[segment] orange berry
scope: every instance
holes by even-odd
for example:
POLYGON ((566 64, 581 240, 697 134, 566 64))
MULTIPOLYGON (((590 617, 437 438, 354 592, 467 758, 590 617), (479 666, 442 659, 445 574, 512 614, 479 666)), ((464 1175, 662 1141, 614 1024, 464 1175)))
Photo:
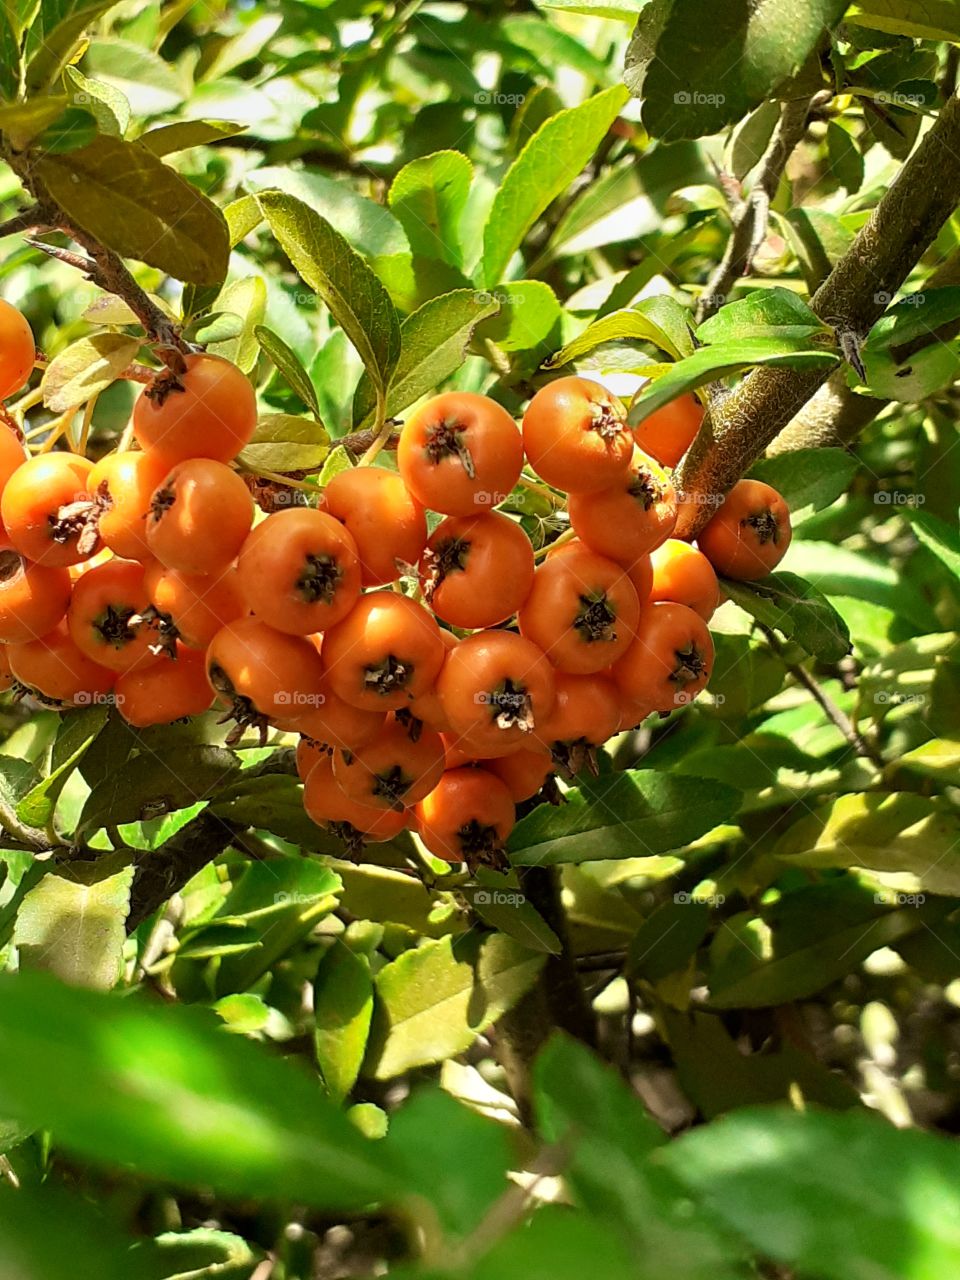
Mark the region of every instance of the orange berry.
POLYGON ((169 568, 192 574, 211 574, 222 572, 237 556, 251 528, 255 509, 251 494, 240 476, 223 463, 206 458, 190 458, 176 465, 167 475, 152 495, 146 526, 146 541, 152 555, 169 568))
POLYGON ((142 448, 163 456, 169 467, 186 459, 203 457, 225 462, 232 460, 250 441, 256 426, 256 397, 249 380, 236 366, 221 357, 205 353, 185 356, 186 372, 174 380, 168 371, 161 371, 135 402, 132 418, 134 433, 142 448))

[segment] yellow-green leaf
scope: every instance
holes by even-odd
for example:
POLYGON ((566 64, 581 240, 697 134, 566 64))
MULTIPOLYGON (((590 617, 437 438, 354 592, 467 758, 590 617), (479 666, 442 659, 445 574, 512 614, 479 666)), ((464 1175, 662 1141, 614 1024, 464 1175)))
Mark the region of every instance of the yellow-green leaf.
POLYGON ((90 397, 103 391, 115 381, 134 359, 141 345, 141 339, 117 333, 101 332, 75 342, 54 359, 45 371, 41 384, 45 405, 55 412, 62 412, 85 403, 90 397))

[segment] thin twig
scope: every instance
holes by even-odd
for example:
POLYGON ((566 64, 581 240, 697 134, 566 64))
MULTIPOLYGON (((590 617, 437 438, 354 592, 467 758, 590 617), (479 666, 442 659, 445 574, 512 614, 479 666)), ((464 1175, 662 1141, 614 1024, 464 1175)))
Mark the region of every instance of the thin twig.
POLYGON ((789 158, 805 134, 810 113, 832 97, 830 90, 822 90, 809 99, 792 100, 784 104, 779 122, 761 162, 758 177, 747 198, 733 212, 733 231, 729 239, 722 259, 705 287, 698 306, 697 317, 698 323, 716 312, 725 302, 735 282, 749 273, 753 260, 767 233, 770 204, 775 196, 789 158))
POLYGON ((757 629, 763 634, 771 648, 783 662, 787 670, 808 692, 847 741, 858 756, 868 759, 882 770, 886 766, 882 755, 866 741, 853 722, 829 696, 818 682, 801 664, 792 662, 786 657, 783 645, 773 631, 764 625, 756 622, 757 629))

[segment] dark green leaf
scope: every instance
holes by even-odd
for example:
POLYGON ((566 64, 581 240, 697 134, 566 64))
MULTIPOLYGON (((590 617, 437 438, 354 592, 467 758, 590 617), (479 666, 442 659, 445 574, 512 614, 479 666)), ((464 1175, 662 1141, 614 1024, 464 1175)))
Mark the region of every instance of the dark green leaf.
POLYGON ((95 830, 99 827, 140 821, 189 806, 211 795, 228 781, 238 768, 237 757, 230 751, 214 746, 188 746, 160 753, 146 752, 131 759, 119 770, 94 788, 85 802, 77 828, 78 834, 95 830))
MULTIPOLYGON (((467 349, 478 323, 497 314, 499 303, 492 295, 468 290, 458 290, 429 301, 404 320, 400 330, 402 349, 386 393, 386 413, 389 418, 397 415, 456 371, 464 363, 467 349)), ((372 381, 365 375, 358 385, 354 400, 354 423, 368 427, 373 421, 375 397, 372 381)))
POLYGON ((953 0, 859 0, 846 15, 847 22, 882 32, 924 40, 946 40, 960 44, 960 14, 953 0))
POLYGON ((357 1080, 366 1050, 373 1010, 373 982, 367 958, 354 952, 339 939, 332 944, 321 962, 314 985, 314 1043, 317 1063, 331 1097, 340 1102, 347 1096, 357 1080))
POLYGON ((843 620, 820 590, 810 582, 793 573, 777 572, 755 582, 739 582, 729 579, 721 579, 723 590, 736 603, 764 625, 780 632, 800 645, 806 652, 827 662, 839 662, 851 649, 849 633, 843 620))
POLYGON ((81 43, 86 28, 91 25, 104 13, 116 4, 119 0, 79 0, 78 3, 63 6, 56 4, 41 5, 36 23, 31 27, 31 38, 35 49, 26 66, 25 87, 28 94, 39 94, 45 91, 58 79, 81 43))
POLYGON ((642 11, 627 59, 626 81, 633 95, 644 98, 643 123, 652 136, 672 139, 693 138, 715 133, 771 97, 800 71, 828 28, 842 16, 848 0, 811 0, 800 7, 791 0, 733 0, 719 8, 712 0, 676 0, 668 8, 654 3, 642 11))
POLYGON ((45 156, 37 161, 37 173, 55 201, 80 226, 123 256, 139 259, 181 280, 202 284, 220 283, 226 274, 229 248, 226 224, 218 208, 197 189, 138 144, 102 135, 92 144, 59 156, 45 156))
POLYGON ((303 202, 279 192, 260 193, 258 199, 274 234, 304 282, 317 293, 356 348, 380 399, 385 402, 386 390, 399 361, 401 350, 400 325, 394 308, 383 286, 363 260, 330 225, 303 202))
POLYGON ((576 360, 604 342, 626 339, 653 343, 678 362, 693 353, 694 345, 691 335, 691 317, 689 312, 669 297, 656 297, 639 302, 636 307, 610 313, 588 325, 584 331, 544 363, 546 368, 556 368, 576 360))
POLYGON ((733 342, 745 338, 771 336, 802 339, 827 331, 821 320, 798 295, 785 288, 756 289, 744 299, 724 305, 697 329, 698 341, 711 344, 733 342))
POLYGON ((761 459, 750 469, 749 475, 771 485, 783 495, 793 515, 808 507, 816 512, 830 505, 845 492, 859 465, 857 458, 841 448, 808 448, 761 459))
POLYGON ((38 1186, 6 1187, 0 1195, 0 1251, 4 1280, 76 1280, 79 1275, 96 1276, 98 1280, 157 1280, 157 1271, 146 1256, 132 1249, 133 1240, 124 1237, 118 1225, 105 1219, 90 1200, 70 1195, 51 1179, 38 1186))
POLYGON ((254 333, 261 347, 273 363, 281 375, 307 408, 319 419, 320 411, 316 391, 305 368, 296 353, 272 330, 263 326, 256 326, 254 333))
POLYGON ((552 865, 651 855, 681 848, 736 813, 740 793, 727 786, 703 779, 693 782, 646 770, 637 770, 602 777, 566 794, 567 803, 560 808, 541 806, 517 824, 507 843, 514 865, 552 865))

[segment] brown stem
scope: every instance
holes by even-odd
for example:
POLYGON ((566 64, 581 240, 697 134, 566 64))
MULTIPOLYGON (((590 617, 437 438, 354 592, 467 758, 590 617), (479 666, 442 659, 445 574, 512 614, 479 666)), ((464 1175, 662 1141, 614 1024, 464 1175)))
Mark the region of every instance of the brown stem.
MULTIPOLYGON (((873 211, 870 218, 811 301, 812 310, 841 335, 863 339, 960 201, 960 99, 952 98, 873 211)), ((758 367, 712 409, 679 469, 677 489, 684 494, 676 536, 693 538, 715 509, 713 498, 725 493, 810 399, 828 376, 824 371, 809 372, 758 367)))
POLYGON ((789 158, 804 136, 811 111, 820 106, 832 96, 828 89, 808 98, 793 100, 784 104, 779 122, 763 157, 756 181, 748 197, 734 212, 732 233, 728 240, 724 255, 704 289, 697 311, 698 324, 714 313, 724 304, 735 282, 749 272, 754 258, 767 233, 770 203, 775 196, 789 158))
POLYGON ((172 838, 156 850, 137 854, 129 915, 127 921, 127 931, 132 932, 205 866, 229 846, 238 829, 205 810, 172 838))
POLYGON ((867 742, 854 723, 828 695, 819 683, 801 664, 792 662, 785 656, 784 648, 774 632, 758 622, 757 627, 764 636, 771 648, 782 660, 787 670, 807 691, 847 741, 858 756, 868 759, 881 770, 886 766, 881 754, 867 742))

